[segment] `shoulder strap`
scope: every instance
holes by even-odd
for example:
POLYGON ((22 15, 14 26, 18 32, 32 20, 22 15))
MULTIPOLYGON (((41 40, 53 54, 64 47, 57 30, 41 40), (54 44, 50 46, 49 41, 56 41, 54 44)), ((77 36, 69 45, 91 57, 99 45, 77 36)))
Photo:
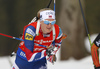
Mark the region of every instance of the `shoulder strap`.
POLYGON ((37 23, 36 32, 36 36, 40 34, 37 33, 39 33, 40 25, 40 20, 38 20, 37 23))
POLYGON ((55 39, 55 27, 53 25, 53 42, 55 39))

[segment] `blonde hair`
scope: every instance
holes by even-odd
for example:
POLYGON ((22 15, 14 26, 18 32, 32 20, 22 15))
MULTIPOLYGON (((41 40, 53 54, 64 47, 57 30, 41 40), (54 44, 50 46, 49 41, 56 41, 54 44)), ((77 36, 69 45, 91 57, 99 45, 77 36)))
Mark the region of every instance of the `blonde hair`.
POLYGON ((40 9, 37 14, 38 19, 40 19, 40 12, 47 10, 53 10, 50 8, 43 8, 45 9, 40 9))

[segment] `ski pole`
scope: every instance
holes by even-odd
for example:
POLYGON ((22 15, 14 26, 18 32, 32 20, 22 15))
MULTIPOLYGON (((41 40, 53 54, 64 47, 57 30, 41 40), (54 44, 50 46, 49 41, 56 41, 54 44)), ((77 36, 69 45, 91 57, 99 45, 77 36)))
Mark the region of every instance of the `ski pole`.
POLYGON ((1 33, 0 34, 0 35, 10 38, 22 41, 24 41, 24 40, 19 38, 8 35, 1 33))
MULTIPOLYGON (((8 35, 0 33, 0 35, 10 38, 22 41, 24 41, 24 40, 19 38, 8 35)), ((39 46, 46 47, 46 46, 38 44, 39 46)))
POLYGON ((50 0, 49 4, 48 4, 47 8, 49 8, 52 1, 53 0, 50 0))
POLYGON ((85 26, 88 37, 90 44, 91 47, 92 45, 89 32, 88 31, 88 30, 85 17, 83 11, 81 1, 79 0, 79 2, 82 14, 85 26))
POLYGON ((56 3, 55 5, 56 1, 57 0, 54 0, 54 10, 55 12, 55 7, 56 3))

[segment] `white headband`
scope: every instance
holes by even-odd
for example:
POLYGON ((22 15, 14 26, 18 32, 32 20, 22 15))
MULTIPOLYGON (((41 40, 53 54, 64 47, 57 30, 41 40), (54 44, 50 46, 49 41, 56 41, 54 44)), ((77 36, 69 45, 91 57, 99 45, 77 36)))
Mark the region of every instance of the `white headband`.
POLYGON ((55 12, 52 10, 46 10, 41 12, 40 13, 40 20, 51 19, 55 19, 55 12))

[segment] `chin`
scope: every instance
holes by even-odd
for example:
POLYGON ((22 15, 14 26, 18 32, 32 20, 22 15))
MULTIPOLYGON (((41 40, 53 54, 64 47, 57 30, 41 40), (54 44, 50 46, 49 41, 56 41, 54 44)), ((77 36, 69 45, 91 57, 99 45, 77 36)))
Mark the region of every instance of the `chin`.
POLYGON ((46 34, 51 32, 53 30, 51 29, 45 29, 45 32, 46 34))
POLYGON ((47 31, 47 33, 50 33, 52 31, 47 31))

